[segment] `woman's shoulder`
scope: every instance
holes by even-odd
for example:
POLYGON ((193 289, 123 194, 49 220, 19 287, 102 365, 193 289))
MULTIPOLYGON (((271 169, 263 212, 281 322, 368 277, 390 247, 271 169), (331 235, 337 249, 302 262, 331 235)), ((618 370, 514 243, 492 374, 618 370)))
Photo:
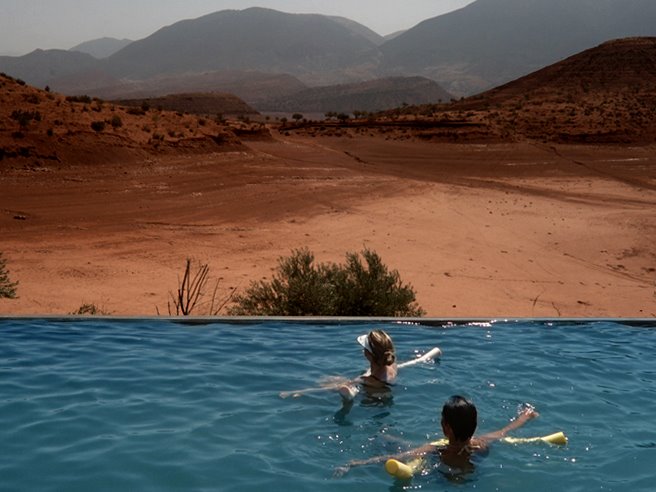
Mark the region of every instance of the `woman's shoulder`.
POLYGON ((475 437, 470 440, 469 449, 472 453, 486 453, 489 448, 489 441, 485 439, 481 439, 475 437))
POLYGON ((374 388, 385 388, 389 387, 392 383, 381 377, 375 375, 369 374, 368 375, 364 375, 360 377, 360 381, 363 385, 374 388))

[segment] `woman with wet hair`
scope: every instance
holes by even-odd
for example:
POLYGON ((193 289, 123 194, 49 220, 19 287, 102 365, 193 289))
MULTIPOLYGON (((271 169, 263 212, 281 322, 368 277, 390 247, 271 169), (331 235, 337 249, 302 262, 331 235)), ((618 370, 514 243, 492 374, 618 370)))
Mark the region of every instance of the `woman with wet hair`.
POLYGON ((386 332, 380 329, 376 329, 357 337, 358 343, 362 346, 365 357, 369 363, 369 368, 361 375, 352 379, 341 377, 330 377, 323 380, 320 387, 303 389, 294 391, 285 391, 280 393, 281 398, 298 397, 305 394, 328 390, 337 390, 344 400, 348 401, 353 400, 358 393, 361 386, 365 388, 370 396, 389 396, 391 387, 396 380, 398 369, 423 362, 429 361, 441 355, 441 350, 437 347, 417 358, 398 364, 395 347, 391 338, 386 332))
POLYGON ((396 379, 398 371, 398 367, 396 363, 396 353, 394 345, 391 338, 385 331, 377 329, 358 337, 357 340, 363 348, 363 352, 370 365, 369 369, 362 375, 354 380, 340 387, 338 391, 343 398, 348 399, 353 399, 358 392, 358 383, 372 389, 389 389, 396 379))

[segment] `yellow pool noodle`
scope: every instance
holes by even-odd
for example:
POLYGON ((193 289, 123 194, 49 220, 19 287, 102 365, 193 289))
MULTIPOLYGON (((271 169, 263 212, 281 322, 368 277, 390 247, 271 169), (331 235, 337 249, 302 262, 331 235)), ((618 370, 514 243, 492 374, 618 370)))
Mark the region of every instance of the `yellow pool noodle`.
MULTIPOLYGON (((511 444, 518 444, 540 442, 545 442, 550 444, 561 445, 567 444, 568 440, 565 434, 561 431, 546 436, 522 438, 512 437, 506 437, 499 440, 511 444)), ((448 441, 445 437, 436 441, 431 442, 432 445, 439 446, 443 446, 448 445, 448 441)))
POLYGON ((420 459, 415 459, 407 463, 407 464, 394 459, 390 459, 386 461, 385 466, 386 471, 392 476, 399 479, 406 480, 412 478, 416 469, 420 467, 423 463, 423 459, 419 458, 420 459))
POLYGON ((502 439, 502 441, 512 444, 523 443, 529 443, 541 441, 551 444, 559 445, 563 445, 567 444, 568 440, 564 433, 561 431, 546 436, 529 438, 519 438, 507 437, 502 439))
MULTIPOLYGON (((388 459, 385 464, 386 471, 393 477, 405 480, 412 478, 416 470, 423 464, 423 458, 416 458, 406 464, 395 459, 388 459)), ((521 438, 505 437, 500 440, 510 444, 518 444, 540 442, 545 442, 550 444, 561 445, 567 444, 568 440, 564 433, 561 431, 548 435, 539 437, 521 438)), ((431 442, 432 445, 439 446, 444 446, 448 444, 448 440, 444 438, 431 442)))

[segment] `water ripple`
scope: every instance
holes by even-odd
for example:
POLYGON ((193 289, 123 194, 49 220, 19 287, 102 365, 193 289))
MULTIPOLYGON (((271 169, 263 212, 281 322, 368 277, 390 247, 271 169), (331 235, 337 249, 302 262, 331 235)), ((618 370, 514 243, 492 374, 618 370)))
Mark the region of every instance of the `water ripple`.
POLYGON ((440 361, 403 370, 390 402, 373 406, 357 399, 352 407, 342 407, 339 397, 328 391, 282 400, 278 392, 313 386, 326 375, 355 376, 363 370, 365 364, 355 337, 373 327, 365 324, 303 325, 264 322, 250 325, 219 323, 192 325, 156 320, 128 321, 86 320, 76 321, 0 320, 0 439, 3 443, 0 470, 3 489, 51 491, 180 490, 192 491, 331 490, 401 490, 378 465, 356 468, 339 480, 331 478, 334 467, 353 459, 397 452, 441 436, 439 410, 446 397, 457 392, 473 398, 479 409, 481 433, 502 427, 525 401, 537 406, 542 416, 516 433, 527 437, 565 430, 571 441, 565 446, 495 444, 490 455, 476 464, 476 471, 457 484, 436 469, 414 480, 412 488, 496 490, 553 490, 554 483, 567 484, 567 490, 651 490, 656 449, 656 363, 656 330, 616 323, 498 322, 464 326, 381 325, 393 335, 401 361, 437 345, 445 352, 440 361))

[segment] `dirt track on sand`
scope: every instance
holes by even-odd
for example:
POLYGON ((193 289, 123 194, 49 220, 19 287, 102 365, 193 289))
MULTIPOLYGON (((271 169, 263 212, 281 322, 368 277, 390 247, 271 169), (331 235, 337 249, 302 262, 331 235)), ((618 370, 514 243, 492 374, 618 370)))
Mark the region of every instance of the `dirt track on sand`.
POLYGON ((418 301, 431 317, 656 317, 656 154, 653 147, 550 146, 535 144, 459 145, 386 140, 376 137, 348 138, 288 138, 267 142, 250 142, 248 151, 176 157, 114 165, 84 165, 29 169, 0 168, 0 243, 12 280, 19 280, 17 300, 0 299, 0 314, 68 314, 88 302, 115 316, 167 314, 168 292, 175 289, 187 256, 210 264, 210 276, 221 279, 220 290, 244 289, 251 281, 270 277, 279 257, 288 255, 292 249, 307 246, 319 261, 343 261, 345 252, 370 247, 416 289, 418 301))

